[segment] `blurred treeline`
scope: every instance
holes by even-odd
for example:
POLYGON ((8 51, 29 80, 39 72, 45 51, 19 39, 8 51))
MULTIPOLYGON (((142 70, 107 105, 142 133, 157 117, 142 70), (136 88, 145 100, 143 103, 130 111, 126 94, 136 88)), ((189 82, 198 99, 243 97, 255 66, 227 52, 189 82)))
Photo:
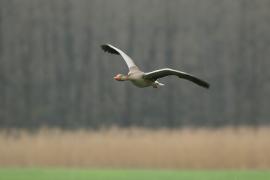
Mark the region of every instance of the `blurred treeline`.
POLYGON ((77 128, 81 127, 92 128, 115 125, 126 127, 131 126, 162 127, 244 125, 263 125, 269 123, 270 107, 270 0, 262 0, 129 0, 0 0, 0 124, 1 128, 10 127, 22 127, 33 128, 43 126, 54 126, 66 128, 77 128), (112 77, 118 73, 126 73, 128 69, 120 57, 107 54, 101 51, 100 44, 111 43, 127 52, 144 71, 150 71, 159 68, 170 67, 194 74, 210 82, 211 86, 210 90, 206 90, 189 82, 172 77, 168 77, 161 80, 166 86, 160 89, 140 89, 127 82, 122 83, 114 81, 112 77))

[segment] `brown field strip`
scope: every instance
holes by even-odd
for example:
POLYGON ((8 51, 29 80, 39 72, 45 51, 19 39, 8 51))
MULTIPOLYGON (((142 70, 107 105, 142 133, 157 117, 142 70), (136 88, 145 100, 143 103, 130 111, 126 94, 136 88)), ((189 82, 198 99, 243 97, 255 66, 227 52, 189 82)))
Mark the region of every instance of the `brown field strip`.
POLYGON ((135 128, 126 130, 122 129, 113 128, 108 130, 94 131, 79 130, 77 131, 64 131, 53 129, 43 129, 34 134, 28 133, 24 131, 15 131, 11 134, 4 131, 0 131, 0 167, 16 166, 23 167, 36 166, 40 167, 44 166, 106 168, 171 168, 194 169, 203 169, 214 168, 218 169, 229 168, 244 168, 270 169, 270 128, 241 128, 237 129, 228 128, 212 130, 208 129, 155 130, 137 129, 135 128))

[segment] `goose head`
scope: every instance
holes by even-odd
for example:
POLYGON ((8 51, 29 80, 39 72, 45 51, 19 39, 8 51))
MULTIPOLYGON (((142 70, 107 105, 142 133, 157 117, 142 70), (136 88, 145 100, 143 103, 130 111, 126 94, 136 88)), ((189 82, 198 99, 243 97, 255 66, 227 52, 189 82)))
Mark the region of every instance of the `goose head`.
POLYGON ((120 81, 124 81, 128 80, 128 76, 121 74, 117 74, 114 78, 115 80, 120 81))

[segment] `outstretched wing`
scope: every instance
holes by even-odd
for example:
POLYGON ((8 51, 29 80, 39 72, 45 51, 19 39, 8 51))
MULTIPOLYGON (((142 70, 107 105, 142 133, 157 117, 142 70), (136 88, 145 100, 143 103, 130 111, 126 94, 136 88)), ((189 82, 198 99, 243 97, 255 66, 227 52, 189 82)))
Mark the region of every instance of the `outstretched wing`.
POLYGON ((165 69, 161 69, 146 73, 145 73, 143 77, 146 79, 148 79, 154 81, 158 79, 167 76, 172 75, 179 76, 177 77, 182 78, 193 82, 205 88, 209 88, 209 84, 206 82, 190 74, 181 71, 173 70, 175 69, 166 68, 165 69))
POLYGON ((134 68, 134 67, 138 68, 137 67, 131 58, 121 50, 115 47, 110 44, 103 44, 105 45, 101 45, 101 48, 106 52, 113 54, 121 55, 122 57, 125 61, 127 65, 130 70, 134 68))

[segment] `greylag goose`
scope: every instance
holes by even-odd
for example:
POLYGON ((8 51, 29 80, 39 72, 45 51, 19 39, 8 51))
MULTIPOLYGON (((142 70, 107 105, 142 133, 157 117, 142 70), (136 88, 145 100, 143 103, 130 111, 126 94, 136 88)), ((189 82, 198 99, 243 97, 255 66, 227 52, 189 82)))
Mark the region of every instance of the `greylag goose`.
POLYGON ((128 75, 121 74, 117 74, 114 78, 115 80, 120 81, 131 81, 132 83, 138 87, 147 87, 151 86, 154 88, 159 88, 157 87, 165 85, 157 81, 157 79, 167 76, 174 75, 187 80, 191 81, 196 84, 205 88, 209 88, 209 84, 206 82, 190 74, 180 71, 168 68, 165 68, 146 73, 141 71, 135 64, 131 58, 121 50, 115 47, 110 44, 103 44, 105 45, 101 45, 101 47, 104 51, 112 54, 116 54, 122 56, 122 57, 125 61, 129 69, 129 71, 128 75))

